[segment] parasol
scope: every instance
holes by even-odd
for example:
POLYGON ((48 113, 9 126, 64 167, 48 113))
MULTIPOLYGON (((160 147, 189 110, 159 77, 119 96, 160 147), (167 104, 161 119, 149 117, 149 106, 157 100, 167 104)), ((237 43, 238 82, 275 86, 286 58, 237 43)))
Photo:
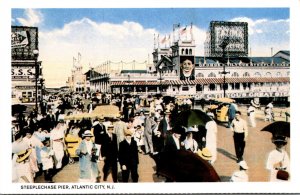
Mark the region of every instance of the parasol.
POLYGON ((277 121, 275 122, 274 122, 264 127, 261 131, 267 131, 271 133, 272 133, 273 136, 281 136, 290 137, 290 124, 289 122, 281 121, 277 121))
POLYGON ((219 182, 220 179, 213 166, 203 159, 198 155, 189 151, 181 150, 170 152, 161 152, 156 162, 157 170, 158 174, 166 177, 171 180, 175 182, 219 182))
POLYGON ((200 110, 194 109, 190 110, 186 110, 179 113, 176 119, 175 126, 180 125, 178 126, 183 126, 188 127, 196 125, 197 126, 205 126, 205 125, 207 122, 212 120, 206 113, 200 110))

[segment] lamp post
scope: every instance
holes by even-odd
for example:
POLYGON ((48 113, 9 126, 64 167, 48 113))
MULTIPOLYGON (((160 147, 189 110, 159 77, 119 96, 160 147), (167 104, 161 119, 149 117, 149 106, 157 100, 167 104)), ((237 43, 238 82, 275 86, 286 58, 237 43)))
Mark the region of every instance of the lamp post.
POLYGON ((162 93, 162 75, 161 77, 162 68, 163 68, 161 64, 159 67, 160 80, 159 78, 160 82, 160 93, 162 93))
POLYGON ((226 87, 225 89, 226 81, 226 74, 227 74, 231 73, 227 71, 226 73, 225 66, 225 48, 228 46, 229 42, 229 37, 225 37, 222 41, 222 44, 221 42, 220 46, 222 49, 222 55, 223 67, 223 71, 218 73, 223 74, 223 96, 225 99, 226 95, 226 87))
POLYGON ((38 114, 38 81, 39 73, 39 69, 37 61, 39 53, 39 51, 37 50, 33 50, 34 57, 35 63, 35 106, 36 114, 38 114))
POLYGON ((130 89, 130 74, 128 74, 128 91, 129 95, 131 90, 130 89))

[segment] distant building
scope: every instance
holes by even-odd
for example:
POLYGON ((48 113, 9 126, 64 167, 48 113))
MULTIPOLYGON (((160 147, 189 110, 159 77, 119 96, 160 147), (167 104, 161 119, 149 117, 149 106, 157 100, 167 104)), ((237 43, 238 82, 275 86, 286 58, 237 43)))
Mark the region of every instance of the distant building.
POLYGON ((73 59, 73 66, 71 72, 71 77, 68 77, 68 79, 66 83, 69 88, 70 91, 73 92, 79 92, 89 91, 90 89, 90 85, 88 80, 87 79, 87 75, 83 73, 81 62, 81 55, 82 54, 78 53, 78 59, 74 58, 73 59))
MULTIPOLYGON (((271 99, 281 102, 288 102, 290 94, 290 68, 289 51, 280 51, 273 56, 263 57, 248 57, 248 52, 244 49, 248 47, 248 34, 238 35, 244 38, 242 46, 235 42, 234 46, 230 45, 233 52, 227 56, 220 55, 206 56, 196 56, 195 51, 195 42, 191 28, 175 29, 173 33, 173 42, 169 39, 167 44, 162 44, 159 38, 155 39, 153 54, 153 65, 147 65, 147 70, 132 70, 112 72, 106 71, 113 65, 107 62, 105 71, 99 67, 93 68, 94 72, 90 79, 92 91, 96 91, 118 93, 128 93, 146 95, 160 93, 171 96, 188 95, 197 99, 207 99, 223 97, 225 87, 226 97, 233 98, 241 102, 249 102, 250 99, 257 98, 263 102, 267 102, 271 99), (225 64, 227 74, 224 79, 223 69, 225 64), (240 53, 235 50, 241 48, 240 53)), ((246 29, 244 22, 241 29, 246 29)), ((218 44, 223 43, 219 41, 218 44)))

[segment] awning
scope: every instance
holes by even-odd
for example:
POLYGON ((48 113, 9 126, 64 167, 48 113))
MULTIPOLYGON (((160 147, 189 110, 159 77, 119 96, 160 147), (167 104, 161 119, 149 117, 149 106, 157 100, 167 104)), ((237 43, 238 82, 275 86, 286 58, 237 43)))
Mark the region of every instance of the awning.
MULTIPOLYGON (((213 84, 220 84, 224 82, 222 78, 197 78, 199 79, 192 80, 186 81, 188 80, 164 80, 160 82, 161 81, 137 81, 133 82, 123 81, 113 81, 111 82, 111 86, 149 86, 170 85, 194 85, 198 84, 202 85, 213 84)), ((225 82, 228 83, 267 83, 290 82, 290 78, 288 77, 252 77, 238 78, 234 77, 236 78, 225 78, 225 82)))

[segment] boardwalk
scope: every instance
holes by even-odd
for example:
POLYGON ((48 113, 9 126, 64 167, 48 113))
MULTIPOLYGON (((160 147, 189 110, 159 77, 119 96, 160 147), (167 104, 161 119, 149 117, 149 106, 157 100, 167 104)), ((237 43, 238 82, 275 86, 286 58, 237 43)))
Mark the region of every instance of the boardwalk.
MULTIPOLYGON (((267 159, 268 152, 272 150, 274 146, 271 142, 271 134, 267 132, 261 132, 260 130, 269 123, 262 120, 262 117, 257 117, 257 127, 253 128, 249 127, 249 135, 246 144, 244 158, 247 162, 249 167, 248 173, 249 177, 249 181, 258 182, 263 182, 268 181, 268 172, 265 168, 266 159, 267 159)), ((218 124, 218 153, 217 160, 214 165, 214 166, 222 181, 229 181, 230 177, 234 171, 240 167, 236 163, 232 132, 221 124, 218 124)), ((155 164, 152 158, 147 155, 140 154, 139 175, 139 182, 163 182, 164 178, 161 177, 157 178, 155 174, 155 164)), ((79 176, 79 164, 76 160, 76 164, 68 165, 52 179, 56 182, 62 183, 64 182, 77 183, 79 176)), ((44 182, 43 177, 38 177, 36 181, 39 183, 44 182)), ((287 143, 286 150, 290 153, 290 143, 287 143)), ((99 164, 102 174, 103 161, 102 160, 99 164)), ((106 182, 112 182, 111 174, 106 182)), ((284 117, 279 118, 279 114, 277 120, 284 120, 284 117)), ((247 116, 243 115, 243 119, 247 119, 247 116)), ((120 171, 119 173, 119 178, 121 178, 120 171)))

